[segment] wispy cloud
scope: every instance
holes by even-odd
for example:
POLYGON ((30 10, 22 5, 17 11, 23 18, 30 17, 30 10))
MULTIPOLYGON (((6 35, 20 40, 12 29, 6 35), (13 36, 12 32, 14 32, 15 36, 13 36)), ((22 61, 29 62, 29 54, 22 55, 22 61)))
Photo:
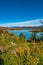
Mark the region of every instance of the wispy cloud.
POLYGON ((0 26, 8 27, 15 26, 37 26, 41 25, 41 22, 39 21, 43 21, 43 19, 35 19, 37 20, 32 20, 21 22, 12 23, 8 23, 0 24, 0 26))

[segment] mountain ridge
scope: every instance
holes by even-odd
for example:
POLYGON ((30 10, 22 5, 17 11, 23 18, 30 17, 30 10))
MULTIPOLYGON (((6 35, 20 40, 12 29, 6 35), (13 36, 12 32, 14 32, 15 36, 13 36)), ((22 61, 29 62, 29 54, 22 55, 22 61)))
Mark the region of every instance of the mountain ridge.
POLYGON ((20 27, 25 26, 23 27, 28 26, 38 26, 42 24, 41 22, 43 22, 43 19, 34 19, 36 20, 31 20, 22 22, 18 22, 6 23, 0 24, 0 26, 5 27, 20 27))

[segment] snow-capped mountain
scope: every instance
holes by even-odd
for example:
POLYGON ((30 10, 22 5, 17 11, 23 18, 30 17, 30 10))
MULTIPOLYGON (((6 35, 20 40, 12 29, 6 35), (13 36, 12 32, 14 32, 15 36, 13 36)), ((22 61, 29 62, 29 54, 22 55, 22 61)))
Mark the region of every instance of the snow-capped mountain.
POLYGON ((37 26, 41 26, 43 21, 43 19, 35 19, 37 20, 32 20, 21 22, 10 23, 6 23, 0 24, 0 26, 5 27, 28 27, 32 26, 30 27, 37 26))

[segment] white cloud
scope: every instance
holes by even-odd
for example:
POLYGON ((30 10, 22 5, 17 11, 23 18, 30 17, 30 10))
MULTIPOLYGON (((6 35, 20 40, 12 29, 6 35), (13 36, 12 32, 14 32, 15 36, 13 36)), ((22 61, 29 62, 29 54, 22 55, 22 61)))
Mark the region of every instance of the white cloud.
POLYGON ((37 26, 41 25, 41 22, 39 21, 43 21, 43 19, 35 19, 37 20, 32 20, 21 22, 12 23, 8 23, 0 24, 0 26, 2 26, 6 27, 7 25, 7 27, 14 26, 37 26))

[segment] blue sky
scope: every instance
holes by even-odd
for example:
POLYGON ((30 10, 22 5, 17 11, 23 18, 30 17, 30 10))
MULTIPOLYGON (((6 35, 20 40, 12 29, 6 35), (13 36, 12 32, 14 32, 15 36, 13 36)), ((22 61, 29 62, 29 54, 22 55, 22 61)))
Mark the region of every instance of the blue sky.
POLYGON ((5 23, 9 23, 22 22, 32 20, 38 19, 42 19, 43 17, 43 0, 0 0, 0 25, 5 23))

